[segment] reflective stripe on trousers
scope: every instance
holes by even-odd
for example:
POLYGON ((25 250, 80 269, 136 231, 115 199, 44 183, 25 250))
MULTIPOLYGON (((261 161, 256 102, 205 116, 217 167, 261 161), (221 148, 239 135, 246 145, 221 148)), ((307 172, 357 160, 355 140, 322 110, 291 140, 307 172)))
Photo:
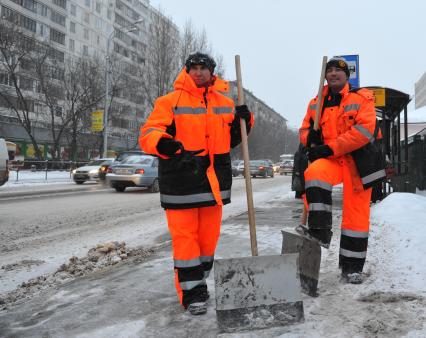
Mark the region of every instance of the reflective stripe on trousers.
POLYGON ((329 212, 331 205, 331 187, 343 182, 343 199, 342 222, 341 227, 342 229, 340 257, 340 264, 344 271, 355 270, 362 271, 366 255, 368 243, 371 190, 371 188, 360 192, 353 192, 352 178, 349 167, 344 160, 330 159, 320 159, 315 161, 309 166, 305 172, 306 190, 306 197, 309 207, 309 215, 308 222, 309 228, 316 229, 331 227, 331 212, 329 212), (309 204, 313 204, 312 208, 309 204))
POLYGON ((180 301, 185 307, 193 301, 199 300, 200 294, 207 291, 206 280, 213 266, 215 248, 219 237, 222 214, 222 206, 206 207, 174 210, 176 209, 167 209, 166 213, 168 225, 172 240, 175 274, 175 284, 178 295, 180 301))

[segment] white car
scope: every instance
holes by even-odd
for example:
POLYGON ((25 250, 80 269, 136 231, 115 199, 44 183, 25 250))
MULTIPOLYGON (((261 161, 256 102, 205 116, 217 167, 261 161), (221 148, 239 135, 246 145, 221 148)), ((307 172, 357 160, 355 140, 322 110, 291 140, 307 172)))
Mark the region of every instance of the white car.
POLYGON ((76 184, 82 184, 86 181, 98 181, 99 179, 99 171, 103 163, 109 161, 109 162, 114 161, 114 158, 102 158, 100 159, 94 160, 90 162, 86 165, 73 170, 72 173, 72 178, 76 184))

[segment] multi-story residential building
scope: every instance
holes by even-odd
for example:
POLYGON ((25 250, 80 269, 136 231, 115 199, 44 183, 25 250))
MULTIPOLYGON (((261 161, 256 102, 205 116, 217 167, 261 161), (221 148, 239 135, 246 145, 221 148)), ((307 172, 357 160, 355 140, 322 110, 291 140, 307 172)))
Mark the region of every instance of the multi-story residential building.
MULTIPOLYGON (((145 118, 148 108, 142 91, 138 89, 141 79, 140 75, 146 60, 146 51, 149 38, 149 27, 152 14, 159 15, 164 20, 170 21, 150 5, 148 0, 0 0, 1 16, 22 28, 23 33, 49 44, 52 48, 52 52, 60 62, 66 63, 73 59, 84 57, 97 59, 104 67, 109 61, 110 69, 110 88, 113 84, 114 72, 119 72, 125 76, 127 85, 115 92, 109 111, 108 146, 112 149, 132 148, 136 145, 139 126, 145 118)), ((4 136, 21 143, 24 150, 30 143, 24 129, 14 122, 13 115, 5 106, 4 102, 0 102, 0 133, 4 136)), ((36 135, 41 144, 49 145, 49 133, 46 128, 46 124, 35 115, 47 108, 35 100, 34 105, 34 122, 37 129, 36 135)), ((8 77, 0 74, 0 85, 8 85, 8 77)), ((28 85, 27 94, 35 93, 37 84, 28 85)), ((58 104, 58 115, 65 112, 67 106, 58 104)), ((105 75, 98 79, 101 85, 105 87, 105 75)), ((174 35, 179 36, 179 29, 173 23, 174 35)), ((103 110, 105 103, 101 101, 96 110, 103 110)))
MULTIPOLYGON (((278 161, 280 155, 288 151, 287 147, 288 143, 287 136, 287 120, 268 105, 248 90, 244 88, 244 95, 245 103, 254 114, 255 116, 255 127, 252 133, 250 133, 249 142, 250 158, 255 159, 270 159, 274 161, 278 161)), ((235 81, 231 81, 228 96, 232 98, 236 105, 238 96, 237 86, 235 81)), ((232 156, 235 158, 242 158, 241 150, 238 148, 233 151, 232 156)))
POLYGON ((422 77, 415 83, 415 108, 417 109, 426 106, 426 73, 424 73, 422 77))

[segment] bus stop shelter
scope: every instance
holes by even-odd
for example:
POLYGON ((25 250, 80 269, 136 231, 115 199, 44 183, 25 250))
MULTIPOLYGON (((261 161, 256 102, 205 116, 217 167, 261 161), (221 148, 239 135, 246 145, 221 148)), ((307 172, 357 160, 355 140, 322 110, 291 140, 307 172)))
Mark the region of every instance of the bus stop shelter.
MULTIPOLYGON (((415 192, 415 183, 413 179, 410 179, 408 164, 408 147, 401 144, 408 145, 408 129, 407 124, 408 120, 407 113, 407 107, 411 99, 409 95, 400 91, 391 88, 372 86, 367 88, 373 91, 375 95, 375 100, 376 114, 379 120, 383 138, 382 145, 382 150, 388 163, 394 170, 394 174, 388 182, 394 191, 415 192), (399 140, 405 140, 402 142, 399 140)), ((385 195, 390 189, 389 185, 383 185, 382 191, 385 195)))

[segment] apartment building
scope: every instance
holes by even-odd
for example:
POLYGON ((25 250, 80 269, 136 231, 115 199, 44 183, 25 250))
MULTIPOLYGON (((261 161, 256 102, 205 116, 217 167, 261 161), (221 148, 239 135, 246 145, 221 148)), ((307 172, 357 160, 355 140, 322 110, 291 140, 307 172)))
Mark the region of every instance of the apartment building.
POLYGON ((415 83, 415 108, 417 109, 426 106, 426 73, 424 73, 422 77, 415 83))
MULTIPOLYGON (((108 148, 119 150, 132 147, 136 144, 137 132, 148 111, 147 103, 142 92, 138 89, 141 79, 140 74, 146 61, 146 51, 149 38, 149 28, 151 17, 159 14, 165 20, 170 21, 155 10, 147 0, 0 0, 1 17, 19 26, 24 34, 34 37, 49 44, 58 61, 65 64, 74 58, 93 57, 104 65, 109 64, 110 72, 119 70, 129 78, 130 88, 121 90, 115 96, 113 102, 109 109, 109 119, 108 148)), ((28 137, 22 127, 14 121, 14 114, 6 108, 4 102, 0 102, 0 133, 5 137, 21 143, 23 149, 31 147, 28 137)), ((49 134, 40 118, 36 118, 45 107, 34 100, 34 122, 37 129, 36 135, 40 142, 48 146, 49 142, 49 134)), ((37 83, 29 83, 26 87, 29 97, 37 91, 37 83)), ((0 74, 0 87, 9 85, 7 76, 0 74)), ((65 113, 66 107, 59 104, 57 108, 57 115, 65 113)), ((173 23, 174 35, 179 36, 179 29, 173 23)), ((104 103, 100 103, 96 110, 104 110, 104 103)), ((105 75, 98 80, 105 86, 105 75)))

